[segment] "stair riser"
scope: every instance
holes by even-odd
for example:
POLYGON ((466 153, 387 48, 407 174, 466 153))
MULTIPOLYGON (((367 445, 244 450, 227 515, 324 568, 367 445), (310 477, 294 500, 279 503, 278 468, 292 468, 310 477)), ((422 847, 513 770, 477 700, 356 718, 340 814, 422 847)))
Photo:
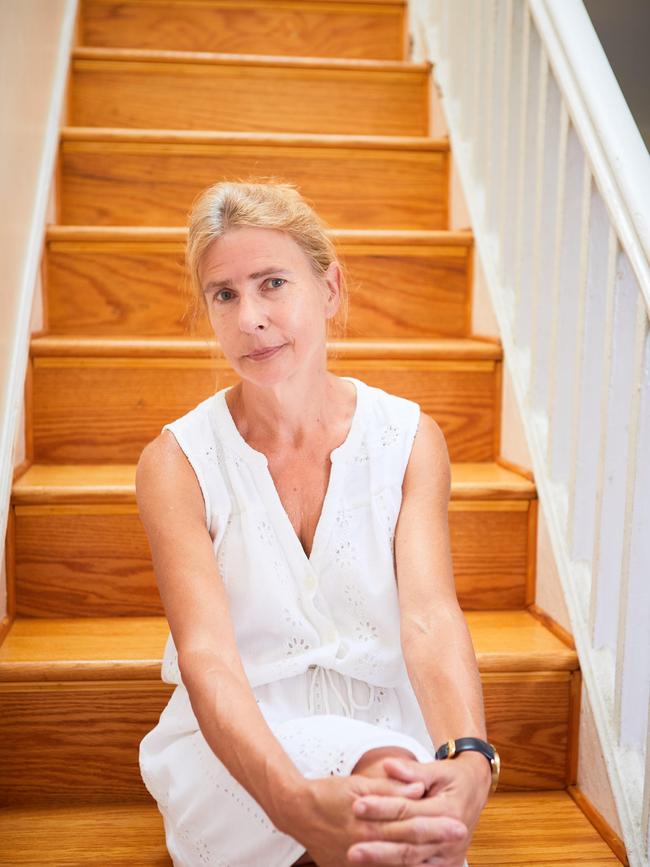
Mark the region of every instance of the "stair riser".
MULTIPOLYGON (((156 723, 171 691, 170 685, 154 682, 112 683, 3 684, 0 690, 0 764, 4 770, 0 805, 75 802, 114 802, 122 799, 145 800, 151 798, 141 780, 138 763, 138 743, 156 723)), ((564 788, 572 674, 567 672, 539 673, 533 674, 484 674, 483 681, 489 737, 499 750, 503 758, 502 789, 551 789, 564 788)))
MULTIPOLYGON (((131 463, 136 462, 145 444, 157 436, 163 425, 181 416, 216 390, 240 380, 225 361, 206 358, 80 358, 39 356, 33 359, 32 422, 35 462, 103 463, 131 463)), ((419 402, 423 410, 433 416, 443 429, 452 461, 484 461, 494 459, 499 364, 492 361, 352 360, 330 360, 329 369, 340 376, 354 376, 370 384, 419 402)))
MULTIPOLYGON (((128 333, 155 336, 212 335, 207 319, 192 333, 185 310, 183 244, 147 243, 49 242, 47 257, 47 306, 49 328, 52 333, 91 336, 122 336, 128 333)), ((347 336, 381 338, 442 336, 463 337, 471 331, 470 285, 469 281, 471 248, 466 246, 406 246, 397 248, 378 245, 364 247, 339 245, 339 253, 348 270, 350 305, 347 336)))
POLYGON ((193 199, 204 189, 220 180, 270 176, 296 184, 303 195, 313 201, 320 216, 331 226, 341 229, 447 229, 448 150, 392 150, 381 148, 299 146, 292 144, 204 144, 67 140, 63 142, 61 160, 61 224, 172 226, 185 225, 193 199))
POLYGON ((73 64, 73 84, 71 94, 71 125, 100 127, 252 131, 370 135, 428 135, 426 71, 415 72, 336 70, 302 67, 293 68, 271 65, 144 62, 78 59, 73 64))
MULTIPOLYGON (((16 610, 19 617, 92 617, 160 615, 164 614, 151 564, 149 547, 135 504, 69 505, 54 506, 15 506, 16 610)), ((456 583, 460 601, 464 609, 522 608, 527 602, 529 529, 533 518, 528 500, 492 501, 451 500, 449 513, 450 533, 456 583)))
POLYGON ((82 44, 92 46, 162 49, 235 53, 318 56, 354 58, 401 59, 405 56, 404 6, 397 4, 375 4, 369 6, 348 3, 284 2, 278 5, 277 0, 239 0, 235 3, 219 1, 188 4, 182 0, 161 0, 157 2, 107 2, 103 0, 85 0, 83 5, 82 44))

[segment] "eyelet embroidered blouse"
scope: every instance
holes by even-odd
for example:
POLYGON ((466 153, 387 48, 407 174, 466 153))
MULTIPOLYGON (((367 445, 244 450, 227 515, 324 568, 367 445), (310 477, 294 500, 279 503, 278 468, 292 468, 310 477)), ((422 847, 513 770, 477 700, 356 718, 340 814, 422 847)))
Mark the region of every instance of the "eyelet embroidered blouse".
MULTIPOLYGON (((403 477, 419 421, 420 405, 352 377, 344 377, 356 385, 357 400, 351 426, 345 441, 331 452, 330 478, 309 558, 306 554, 279 497, 264 454, 252 448, 238 432, 225 398, 228 387, 218 391, 185 415, 163 427, 172 431, 195 471, 203 495, 207 527, 212 539, 221 577, 226 587, 237 644, 248 679, 253 687, 292 676, 318 666, 380 686, 395 686, 408 680, 400 645, 399 612, 394 555, 394 532, 401 504, 403 477)), ((162 679, 170 683, 182 683, 171 632, 164 651, 162 679)))

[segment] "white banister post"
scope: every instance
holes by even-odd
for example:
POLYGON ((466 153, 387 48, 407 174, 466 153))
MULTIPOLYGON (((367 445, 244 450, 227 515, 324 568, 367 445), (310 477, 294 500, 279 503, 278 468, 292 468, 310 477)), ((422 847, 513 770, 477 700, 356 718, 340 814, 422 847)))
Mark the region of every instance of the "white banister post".
POLYGON ((500 60, 500 88, 497 92, 496 97, 500 106, 500 124, 495 124, 495 133, 496 138, 495 151, 498 156, 498 171, 494 174, 497 185, 497 193, 492 204, 490 226, 497 235, 498 243, 498 254, 497 267, 500 281, 504 281, 505 269, 505 251, 506 247, 503 229, 508 198, 507 193, 512 181, 512 166, 507 162, 511 144, 509 136, 511 97, 513 66, 513 0, 503 0, 500 8, 503 10, 499 28, 500 38, 498 45, 502 46, 502 56, 500 60))
MULTIPOLYGON (((618 615, 618 629, 614 716, 622 745, 642 748, 645 738, 639 723, 641 715, 634 712, 638 706, 644 707, 650 699, 650 641, 648 637, 648 624, 650 620, 650 589, 648 575, 650 568, 650 521, 645 517, 648 505, 644 501, 644 493, 650 490, 650 459, 647 455, 647 443, 650 436, 650 326, 643 296, 636 291, 634 302, 635 328, 632 357, 633 381, 641 384, 632 391, 629 415, 629 440, 625 481, 626 491, 623 522, 623 549, 621 567, 620 605, 618 615)), ((625 270, 628 280, 633 283, 634 277, 628 263, 625 270)))
POLYGON ((508 194, 500 227, 501 236, 504 240, 503 268, 506 296, 504 300, 507 310, 508 323, 512 326, 518 277, 518 252, 521 236, 522 191, 524 168, 524 140, 526 120, 526 102, 528 58, 528 37, 530 18, 526 5, 516 1, 513 8, 512 34, 513 58, 513 69, 510 101, 510 131, 508 137, 508 153, 506 163, 509 169, 508 194))
MULTIPOLYGON (((630 394, 630 369, 620 383, 617 368, 624 364, 623 356, 629 347, 623 341, 632 335, 619 333, 635 327, 621 318, 621 312, 625 306, 617 279, 618 242, 613 226, 609 222, 607 238, 607 268, 604 286, 604 333, 600 354, 603 360, 601 373, 598 429, 600 434, 595 468, 593 549, 590 557, 594 588, 590 608, 590 628, 594 648, 606 647, 615 654, 618 613, 622 534, 622 526, 619 518, 620 482, 619 474, 612 472, 611 462, 627 449, 625 426, 629 411, 625 396, 630 394), (605 532, 606 545, 602 544, 605 532)), ((624 503, 620 501, 620 512, 624 510, 624 503)))

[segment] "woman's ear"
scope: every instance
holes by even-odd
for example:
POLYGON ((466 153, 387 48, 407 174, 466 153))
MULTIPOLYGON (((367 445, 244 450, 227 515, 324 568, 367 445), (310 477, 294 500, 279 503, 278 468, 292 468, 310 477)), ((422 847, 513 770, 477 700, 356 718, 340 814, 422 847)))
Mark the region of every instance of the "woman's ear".
POLYGON ((341 269, 338 261, 334 260, 330 264, 324 274, 322 279, 327 290, 326 295, 326 318, 330 318, 334 316, 339 306, 341 298, 341 286, 342 278, 341 269))

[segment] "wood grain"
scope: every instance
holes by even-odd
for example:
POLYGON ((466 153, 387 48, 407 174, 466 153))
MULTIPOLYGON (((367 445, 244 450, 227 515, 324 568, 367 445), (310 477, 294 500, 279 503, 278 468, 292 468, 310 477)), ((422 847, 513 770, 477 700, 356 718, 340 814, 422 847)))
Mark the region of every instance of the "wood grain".
POLYGON ((67 224, 122 225, 184 225, 193 199, 204 189, 220 180, 258 177, 293 182, 328 224, 340 228, 440 230, 447 227, 448 142, 425 139, 295 136, 185 132, 176 135, 143 130, 109 132, 67 128, 62 132, 61 157, 62 189, 60 222, 67 224))
POLYGON ((126 4, 117 0, 83 0, 82 33, 83 45, 98 46, 232 52, 360 58, 401 59, 404 55, 404 2, 391 0, 325 2, 318 0, 213 0, 189 3, 185 0, 142 0, 126 4))
POLYGON ((78 48, 72 56, 71 125, 79 126, 154 128, 194 130, 227 130, 415 136, 428 134, 428 64, 341 60, 321 61, 281 58, 260 58, 239 55, 229 55, 78 48))

